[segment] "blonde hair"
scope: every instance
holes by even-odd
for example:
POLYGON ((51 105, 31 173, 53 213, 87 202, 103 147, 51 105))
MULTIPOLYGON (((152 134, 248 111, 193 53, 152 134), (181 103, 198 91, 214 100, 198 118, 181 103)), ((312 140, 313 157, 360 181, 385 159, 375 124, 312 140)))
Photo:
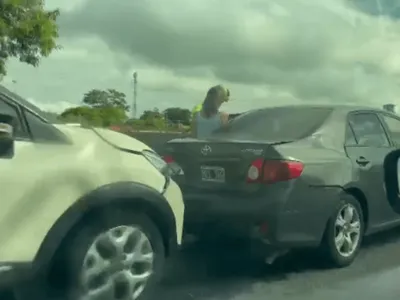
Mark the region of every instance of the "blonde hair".
POLYGON ((230 94, 229 90, 225 88, 221 85, 211 87, 208 91, 207 94, 203 102, 203 106, 202 110, 206 117, 210 117, 215 114, 218 113, 219 108, 222 103, 223 102, 228 101, 230 94))

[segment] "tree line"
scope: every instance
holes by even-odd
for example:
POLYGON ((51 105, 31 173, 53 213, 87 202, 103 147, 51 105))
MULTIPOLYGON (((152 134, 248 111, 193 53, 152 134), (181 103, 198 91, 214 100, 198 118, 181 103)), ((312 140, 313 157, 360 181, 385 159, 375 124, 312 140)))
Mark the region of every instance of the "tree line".
POLYGON ((127 103, 125 94, 114 89, 101 90, 97 89, 93 89, 84 94, 80 105, 65 110, 57 117, 60 121, 70 123, 85 123, 92 126, 108 127, 114 125, 130 125, 136 128, 152 128, 156 129, 173 128, 178 128, 184 126, 189 126, 191 121, 191 112, 187 109, 176 107, 172 107, 161 111, 157 108, 150 110, 145 110, 138 119, 130 119, 128 115, 129 111, 129 106, 127 103))

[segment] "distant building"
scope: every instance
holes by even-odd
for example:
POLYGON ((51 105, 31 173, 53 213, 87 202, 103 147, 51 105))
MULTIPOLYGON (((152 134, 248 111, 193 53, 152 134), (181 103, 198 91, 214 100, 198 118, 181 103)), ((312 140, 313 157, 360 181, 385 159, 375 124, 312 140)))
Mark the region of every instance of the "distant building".
POLYGON ((395 104, 385 104, 384 106, 383 104, 383 109, 384 109, 388 111, 393 113, 397 113, 397 108, 395 104))

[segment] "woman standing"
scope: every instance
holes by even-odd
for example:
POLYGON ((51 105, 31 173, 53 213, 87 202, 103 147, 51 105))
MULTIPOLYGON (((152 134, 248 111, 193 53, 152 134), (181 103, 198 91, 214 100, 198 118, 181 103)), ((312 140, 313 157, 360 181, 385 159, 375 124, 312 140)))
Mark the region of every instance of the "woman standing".
POLYGON ((192 120, 192 136, 201 139, 206 138, 211 135, 211 133, 220 128, 224 126, 228 123, 229 114, 224 112, 219 111, 220 107, 223 103, 228 101, 230 96, 230 91, 221 85, 218 85, 210 88, 202 105, 202 109, 194 114, 192 120))

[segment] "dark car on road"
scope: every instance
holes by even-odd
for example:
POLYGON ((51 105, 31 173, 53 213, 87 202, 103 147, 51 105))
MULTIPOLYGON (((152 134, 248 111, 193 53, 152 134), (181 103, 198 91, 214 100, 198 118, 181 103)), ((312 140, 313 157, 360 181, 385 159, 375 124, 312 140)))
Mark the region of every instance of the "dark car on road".
POLYGON ((395 212, 387 199, 383 163, 387 154, 400 146, 400 117, 384 110, 365 107, 338 105, 294 105, 253 110, 240 115, 229 122, 227 127, 217 131, 205 140, 189 138, 172 140, 167 145, 165 159, 177 171, 176 180, 182 189, 186 206, 185 232, 202 237, 209 236, 243 238, 261 242, 266 249, 276 251, 309 248, 316 248, 323 257, 338 267, 349 265, 357 255, 364 236, 400 225, 400 216, 395 212))

